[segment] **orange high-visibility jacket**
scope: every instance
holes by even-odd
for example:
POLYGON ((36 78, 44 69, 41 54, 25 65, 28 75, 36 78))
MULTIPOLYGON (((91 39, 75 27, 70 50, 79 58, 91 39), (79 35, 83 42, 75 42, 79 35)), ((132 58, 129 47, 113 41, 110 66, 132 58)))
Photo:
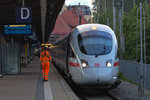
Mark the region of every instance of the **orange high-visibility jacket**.
POLYGON ((51 62, 51 56, 50 52, 46 51, 48 50, 43 50, 40 55, 40 61, 43 62, 49 62, 47 61, 51 62))

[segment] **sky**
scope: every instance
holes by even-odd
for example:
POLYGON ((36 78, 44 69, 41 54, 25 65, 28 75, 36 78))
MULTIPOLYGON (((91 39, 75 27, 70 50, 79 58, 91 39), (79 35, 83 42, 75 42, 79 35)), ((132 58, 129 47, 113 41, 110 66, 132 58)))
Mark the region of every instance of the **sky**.
POLYGON ((78 5, 79 2, 80 4, 81 5, 86 5, 90 7, 91 8, 92 8, 92 4, 91 1, 93 0, 65 0, 65 2, 67 6, 70 5, 78 5))

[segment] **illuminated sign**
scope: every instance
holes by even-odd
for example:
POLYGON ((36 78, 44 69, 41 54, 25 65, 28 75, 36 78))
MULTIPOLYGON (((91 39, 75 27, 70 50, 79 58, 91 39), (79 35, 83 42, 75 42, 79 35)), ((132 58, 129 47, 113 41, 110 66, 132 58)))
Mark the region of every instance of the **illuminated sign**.
POLYGON ((51 46, 53 44, 40 44, 43 46, 51 46))
POLYGON ((13 25, 6 25, 2 26, 4 27, 4 35, 32 35, 32 25, 24 25, 20 24, 20 25, 15 24, 13 25))
POLYGON ((32 7, 16 7, 16 23, 32 23, 32 7))

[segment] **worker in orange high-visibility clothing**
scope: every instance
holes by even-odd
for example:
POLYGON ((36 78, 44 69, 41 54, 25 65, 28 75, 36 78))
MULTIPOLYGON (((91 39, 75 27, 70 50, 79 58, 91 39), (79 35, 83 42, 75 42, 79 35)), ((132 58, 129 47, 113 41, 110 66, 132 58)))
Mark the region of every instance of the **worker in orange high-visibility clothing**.
POLYGON ((40 61, 42 65, 43 81, 47 80, 46 81, 48 80, 49 69, 51 61, 51 55, 49 51, 48 51, 46 47, 43 48, 45 49, 41 52, 40 57, 40 61))

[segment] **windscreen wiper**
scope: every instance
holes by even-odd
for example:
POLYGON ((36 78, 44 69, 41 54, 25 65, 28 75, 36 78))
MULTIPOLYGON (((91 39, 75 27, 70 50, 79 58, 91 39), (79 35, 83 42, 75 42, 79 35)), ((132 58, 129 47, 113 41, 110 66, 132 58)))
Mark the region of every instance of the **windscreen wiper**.
POLYGON ((97 57, 104 54, 106 52, 102 52, 100 53, 94 56, 97 57))

